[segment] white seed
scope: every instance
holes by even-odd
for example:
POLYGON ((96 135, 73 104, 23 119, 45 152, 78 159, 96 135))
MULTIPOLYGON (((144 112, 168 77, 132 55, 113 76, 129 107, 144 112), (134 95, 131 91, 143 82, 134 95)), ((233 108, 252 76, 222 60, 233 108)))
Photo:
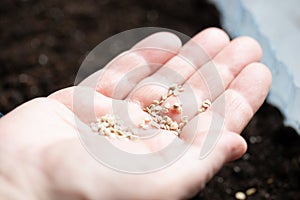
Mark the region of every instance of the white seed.
POLYGON ((161 122, 163 118, 162 116, 157 116, 156 118, 158 122, 161 122))
POLYGON ((167 94, 165 94, 161 96, 162 101, 163 100, 166 100, 167 98, 167 94))
POLYGON ((162 107, 160 106, 156 106, 152 109, 155 111, 161 111, 162 109, 162 107))
POLYGON ((160 128, 162 129, 166 129, 166 128, 165 124, 160 124, 160 128))
POLYGON ((159 103, 159 101, 157 100, 153 100, 153 104, 158 105, 159 103))
POLYGON ((164 113, 169 113, 169 109, 165 108, 163 108, 162 111, 164 113))
POLYGON ((236 194, 235 192, 235 198, 238 200, 245 200, 246 198, 246 197, 245 193, 241 192, 237 192, 236 194))
POLYGON ((211 105, 211 101, 207 99, 202 103, 202 107, 207 108, 209 108, 211 105))
POLYGON ((167 103, 163 106, 167 109, 170 109, 171 107, 170 103, 167 103))
POLYGON ((181 86, 178 90, 179 92, 183 92, 184 90, 183 86, 182 88, 181 86))
POLYGON ((145 122, 147 123, 151 122, 151 118, 148 116, 147 115, 144 119, 145 122))
POLYGON ((178 128, 178 123, 176 122, 172 122, 170 125, 170 129, 173 130, 177 130, 178 128))
POLYGON ((168 130, 170 130, 170 126, 169 125, 165 125, 165 129, 168 130))
POLYGON ((198 109, 198 113, 201 113, 205 111, 205 109, 201 107, 201 108, 198 109))
POLYGON ((108 136, 110 135, 111 131, 110 132, 109 128, 105 128, 107 129, 104 129, 104 134, 108 136))

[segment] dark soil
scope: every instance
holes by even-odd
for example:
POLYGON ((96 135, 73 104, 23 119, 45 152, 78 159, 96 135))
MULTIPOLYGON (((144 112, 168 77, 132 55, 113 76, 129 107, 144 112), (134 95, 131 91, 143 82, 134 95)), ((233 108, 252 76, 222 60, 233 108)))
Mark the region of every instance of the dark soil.
MULTIPOLYGON (((55 0, 36 1, 32 0, 1 0, 0 5, 0 45, 1 49, 0 58, 0 112, 7 113, 21 103, 38 96, 45 96, 61 88, 73 85, 76 73, 86 53, 92 49, 103 40, 119 32, 134 28, 148 26, 154 26, 170 28, 190 36, 207 27, 213 26, 220 27, 219 15, 214 6, 199 0, 188 1, 180 0, 123 1, 109 0, 71 0, 67 1, 55 0)), ((269 104, 265 103, 257 113, 242 134, 249 143, 249 149, 246 155, 240 160, 228 164, 207 184, 206 188, 193 199, 233 199, 237 191, 245 192, 249 188, 255 188, 257 192, 247 199, 300 199, 300 139, 296 132, 291 128, 283 125, 283 118, 279 111, 269 104)))

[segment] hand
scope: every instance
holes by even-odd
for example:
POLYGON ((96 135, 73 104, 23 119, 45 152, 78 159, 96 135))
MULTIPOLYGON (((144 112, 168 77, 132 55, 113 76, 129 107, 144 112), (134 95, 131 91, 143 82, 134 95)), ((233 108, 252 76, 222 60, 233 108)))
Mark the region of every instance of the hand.
MULTIPOLYGON (((6 172, 15 182, 6 183, 5 187, 12 189, 8 195, 15 196, 21 195, 39 199, 186 199, 196 194, 226 162, 234 160, 243 155, 247 147, 245 140, 239 135, 266 97, 271 83, 271 75, 268 69, 259 62, 262 52, 256 41, 247 37, 241 37, 230 41, 228 36, 221 30, 214 28, 209 28, 199 33, 189 42, 182 47, 177 37, 169 33, 157 33, 144 39, 133 47, 131 52, 118 57, 111 63, 103 69, 87 78, 78 86, 60 90, 46 98, 38 98, 24 104, 5 116, 0 121, 0 156, 3 160, 0 165, 0 172, 6 172), (96 117, 87 112, 91 105, 89 100, 84 94, 93 94, 94 100, 92 107, 97 118, 112 112, 113 106, 130 101, 129 111, 133 114, 133 123, 138 124, 147 114, 141 110, 155 99, 159 99, 161 95, 167 92, 166 88, 158 87, 159 82, 165 85, 180 84, 187 88, 181 95, 193 95, 198 102, 194 105, 199 106, 203 100, 208 99, 212 100, 212 107, 199 115, 189 102, 181 101, 184 111, 189 117, 189 121, 178 138, 170 131, 164 131, 149 140, 132 140, 128 142, 108 139, 115 145, 127 151, 141 153, 149 153, 161 149, 171 141, 178 140, 184 144, 188 142, 192 143, 185 154, 171 165, 161 170, 150 173, 137 175, 118 172, 100 164, 87 152, 80 142, 77 134, 78 126, 73 118, 78 119, 82 122, 83 131, 93 134, 88 124, 96 117), (213 147, 207 156, 199 160, 199 155, 206 140, 216 136, 209 131, 213 114, 217 116, 224 124, 213 147), (135 67, 139 65, 147 66, 148 63, 162 63, 162 65, 144 67, 139 73, 135 73, 127 83, 118 91, 119 83, 135 67), (206 80, 221 80, 224 88, 214 88, 214 82, 210 82, 209 88, 205 87, 203 76, 206 80), (76 89, 80 94, 75 102, 81 106, 81 110, 75 110, 73 96, 76 89), (168 51, 159 51, 151 49, 139 51, 145 47, 152 47, 170 50, 168 51), (199 69, 193 67, 180 59, 181 54, 199 69), (218 111, 218 105, 224 105, 224 113, 218 111), (171 69, 174 73, 180 71, 180 76, 168 73, 171 69), (148 85, 141 87, 143 83, 158 83, 148 85), (4 161, 16 165, 3 165, 4 161), (116 99, 117 104, 112 103, 112 99, 116 99), (195 140, 190 139, 195 132, 195 140), (198 125, 197 130, 193 129, 194 125, 198 125), (216 69, 218 73, 213 73, 212 69, 216 69)), ((174 102, 176 98, 172 97, 166 101, 174 102)), ((170 116, 178 120, 176 113, 170 116)), ((163 158, 168 155, 159 155, 163 158)))

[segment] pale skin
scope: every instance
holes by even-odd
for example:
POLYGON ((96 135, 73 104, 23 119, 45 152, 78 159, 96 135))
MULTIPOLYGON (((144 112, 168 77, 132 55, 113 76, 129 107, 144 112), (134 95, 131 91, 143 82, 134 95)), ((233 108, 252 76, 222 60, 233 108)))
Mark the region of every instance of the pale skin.
MULTIPOLYGON (((100 164, 87 152, 80 142, 77 127, 74 121, 73 95, 74 87, 63 89, 56 92, 48 97, 34 99, 20 106, 0 119, 0 196, 9 199, 62 199, 187 199, 199 192, 212 177, 225 163, 237 159, 243 155, 247 148, 247 144, 240 134, 249 121, 265 99, 271 84, 271 74, 266 66, 260 63, 262 52, 260 47, 256 41, 248 37, 241 37, 230 41, 226 33, 219 29, 209 28, 197 34, 192 40, 204 50, 205 55, 198 55, 192 62, 198 69, 189 67, 185 62, 181 63, 177 55, 180 50, 186 54, 192 54, 193 46, 188 44, 182 46, 178 38, 170 33, 158 33, 145 39, 132 48, 156 47, 168 49, 175 54, 156 52, 149 50, 143 53, 132 53, 117 60, 116 64, 96 73, 83 82, 83 93, 90 90, 95 82, 95 78, 103 73, 107 73, 102 79, 98 80, 95 95, 95 116, 101 116, 110 111, 112 106, 111 101, 112 96, 122 101, 131 100, 138 103, 131 109, 138 116, 144 116, 141 106, 145 106, 165 92, 162 88, 148 86, 133 93, 142 81, 150 80, 159 83, 162 77, 167 77, 165 81, 169 83, 189 84, 199 101, 209 98, 208 92, 202 85, 197 70, 209 77, 209 66, 213 62, 223 83, 224 89, 212 92, 211 101, 216 104, 221 97, 226 99, 223 129, 217 143, 208 156, 203 159, 198 159, 204 137, 201 133, 205 133, 209 130, 208 122, 212 114, 217 111, 212 108, 201 114, 197 115, 192 119, 208 123, 201 123, 196 137, 191 147, 182 157, 170 166, 156 172, 137 175, 115 171, 100 164), (113 92, 119 80, 137 65, 151 63, 162 63, 161 66, 151 67, 133 77, 130 84, 125 84, 118 96, 114 96, 113 92), (183 71, 180 78, 164 75, 166 67, 170 67, 173 71, 178 71, 177 66, 183 71), (122 70, 117 66, 123 66, 122 70)), ((150 141, 141 140, 126 142, 119 141, 115 143, 130 151, 143 152, 150 152, 164 145, 168 141, 175 139, 185 140, 184 134, 178 139, 173 133, 167 131, 163 134, 150 141)), ((87 131, 89 128, 89 114, 81 113, 80 119, 86 123, 87 131)), ((86 99, 82 97, 81 102, 84 109, 86 99)), ((186 112, 193 115, 194 109, 186 112)))

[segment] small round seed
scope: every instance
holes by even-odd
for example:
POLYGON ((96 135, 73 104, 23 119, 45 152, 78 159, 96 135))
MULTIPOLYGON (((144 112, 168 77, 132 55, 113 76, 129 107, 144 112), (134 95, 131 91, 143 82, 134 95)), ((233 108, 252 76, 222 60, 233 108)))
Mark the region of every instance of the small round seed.
POLYGON ((107 129, 104 129, 104 134, 108 136, 110 135, 111 131, 110 132, 109 128, 105 128, 107 129))
POLYGON ((151 122, 151 118, 148 116, 147 115, 144 119, 145 122, 147 123, 151 122))
POLYGON ((201 107, 206 109, 210 107, 211 105, 211 104, 210 100, 206 99, 207 100, 203 101, 202 105, 203 106, 201 107))
POLYGON ((137 125, 141 128, 145 125, 145 121, 143 120, 137 125))
POLYGON ((163 108, 162 111, 164 113, 168 113, 169 111, 169 109, 165 108, 163 108))
POLYGON ((236 192, 235 194, 235 198, 238 200, 245 200, 246 198, 246 197, 245 193, 241 192, 236 192))
POLYGON ((170 125, 170 129, 173 130, 177 130, 178 128, 178 123, 176 122, 172 122, 170 125))
POLYGON ((170 126, 169 125, 165 125, 166 130, 170 130, 170 126))
POLYGON ((157 100, 153 100, 153 104, 158 105, 159 103, 159 101, 157 100))
POLYGON ((162 129, 166 129, 166 128, 165 124, 160 124, 160 128, 162 129))
POLYGON ((167 103, 163 106, 167 109, 170 109, 171 107, 170 103, 167 103))

